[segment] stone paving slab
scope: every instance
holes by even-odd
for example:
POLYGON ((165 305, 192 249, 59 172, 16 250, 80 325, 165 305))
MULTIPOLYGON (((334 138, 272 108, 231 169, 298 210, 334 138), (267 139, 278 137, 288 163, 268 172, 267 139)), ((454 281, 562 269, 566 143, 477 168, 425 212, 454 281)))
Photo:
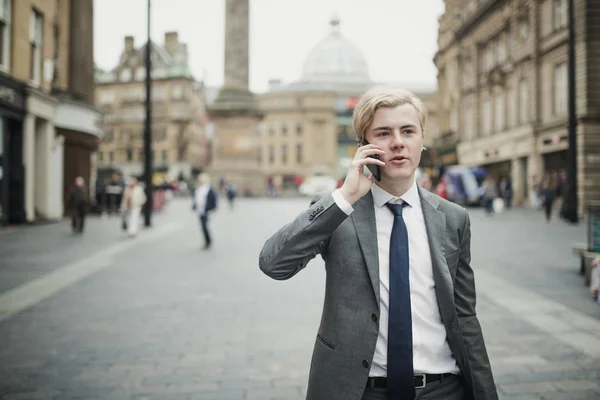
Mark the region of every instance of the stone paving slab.
MULTIPOLYGON (((220 209, 211 221, 215 238, 215 249, 203 253, 197 220, 184 202, 170 208, 167 220, 181 222, 181 228, 167 237, 125 250, 112 260, 112 265, 22 312, 0 323, 0 399, 226 399, 304 399, 310 359, 322 306, 324 282, 323 261, 315 260, 291 281, 275 282, 258 271, 257 256, 265 239, 306 205, 304 200, 243 200, 233 210, 220 209)), ((566 240, 578 230, 556 224, 553 237, 543 220, 521 211, 486 219, 477 209, 471 212, 477 246, 473 248, 473 263, 478 279, 478 310, 501 399, 519 400, 600 399, 600 357, 563 338, 561 334, 591 334, 596 327, 595 310, 580 280, 562 278, 571 271, 576 276, 576 260, 571 258, 566 240), (568 294, 566 305, 546 287, 560 287, 559 292, 568 294), (524 267, 526 257, 527 281, 513 276, 524 267), (545 251, 530 252, 528 242, 538 243, 545 251), (498 294, 498 289, 510 290, 510 300, 498 294), (548 268, 547 252, 556 258, 548 268), (585 304, 582 311, 571 306, 585 304), (562 245, 565 255, 556 251, 562 245)))

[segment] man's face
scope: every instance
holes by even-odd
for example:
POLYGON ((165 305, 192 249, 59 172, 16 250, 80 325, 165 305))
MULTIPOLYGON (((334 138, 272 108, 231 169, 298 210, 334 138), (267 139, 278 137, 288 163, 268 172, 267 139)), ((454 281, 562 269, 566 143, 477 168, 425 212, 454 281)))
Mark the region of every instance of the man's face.
POLYGON ((379 146, 385 151, 385 155, 381 156, 382 161, 386 164, 382 169, 382 180, 395 180, 414 179, 414 174, 420 161, 424 137, 417 110, 410 104, 404 104, 395 108, 380 108, 375 112, 373 121, 366 133, 366 138, 369 143, 379 146))
POLYGON ((81 187, 85 186, 84 185, 84 181, 83 178, 79 177, 77 177, 75 183, 76 181, 76 186, 81 187))

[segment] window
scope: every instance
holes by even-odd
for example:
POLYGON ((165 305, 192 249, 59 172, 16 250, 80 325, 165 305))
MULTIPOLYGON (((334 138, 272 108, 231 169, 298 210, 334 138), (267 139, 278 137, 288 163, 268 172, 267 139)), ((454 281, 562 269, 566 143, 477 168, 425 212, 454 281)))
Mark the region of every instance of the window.
POLYGON ((167 98, 167 91, 165 86, 160 86, 156 87, 152 87, 152 99, 155 100, 163 100, 167 98))
POLYGON ((128 148, 126 151, 126 159, 129 163, 130 162, 133 160, 133 152, 131 148, 128 148))
POLYGON ((281 151, 282 155, 282 163, 286 164, 288 160, 287 155, 287 145, 282 145, 281 151))
POLYGON ((495 119, 494 117, 495 125, 495 132, 502 132, 504 129, 504 122, 505 124, 504 115, 504 95, 505 94, 501 93, 496 95, 495 102, 495 119))
POLYGON ((567 2, 564 0, 554 0, 554 29, 557 30, 567 26, 567 2))
POLYGON ((42 15, 33 9, 30 18, 30 81, 36 86, 40 84, 41 68, 41 63, 42 31, 42 15))
POLYGON ((464 128, 465 134, 465 139, 469 140, 475 138, 474 114, 474 111, 472 107, 466 107, 464 110, 464 117, 463 115, 465 130, 464 128))
POLYGON ((115 92, 112 90, 105 89, 100 91, 98 97, 98 103, 102 105, 114 103, 115 99, 115 92))
POLYGON ((130 69, 126 68, 120 72, 120 80, 124 82, 130 81, 132 78, 132 73, 130 69))
POLYGON ((567 63, 563 62, 555 66, 554 73, 554 114, 558 116, 566 115, 568 108, 568 76, 567 63))
POLYGON ((172 95, 173 99, 178 100, 183 98, 183 95, 184 91, 182 86, 180 85, 174 85, 172 89, 172 95))
POLYGON ((135 79, 139 81, 145 80, 146 74, 146 68, 144 67, 137 67, 135 73, 135 79))
POLYGON ((271 144, 271 146, 269 146, 269 163, 272 164, 274 163, 275 156, 274 153, 274 148, 271 144))
POLYGON ((109 153, 109 161, 112 163, 114 160, 114 153, 115 152, 111 151, 109 153))
POLYGON ((509 127, 513 127, 517 125, 517 107, 518 101, 516 88, 512 87, 509 91, 508 96, 508 117, 507 119, 509 127))
POLYGON ((101 164, 104 160, 104 153, 102 152, 98 152, 98 160, 101 164))
POLYGON ((506 41, 505 36, 503 33, 498 36, 497 41, 497 57, 498 63, 504 63, 506 60, 507 56, 506 41))
POLYGON ((162 160, 163 162, 167 162, 168 160, 168 152, 165 150, 163 150, 162 153, 162 160))
POLYGON ((284 122, 281 127, 281 129, 282 135, 286 135, 287 133, 287 126, 284 122))
POLYGON ((0 0, 0 70, 7 71, 9 68, 10 63, 11 25, 11 0, 0 0))
POLYGON ((296 149, 296 161, 298 164, 302 164, 303 160, 303 148, 302 144, 297 144, 296 149))
POLYGON ((484 101, 482 108, 482 130, 484 135, 489 135, 491 131, 492 123, 492 111, 491 102, 489 99, 484 101))
POLYGON ((519 36, 521 39, 525 39, 528 37, 529 33, 529 22, 527 18, 525 17, 521 17, 518 22, 518 30, 519 36))
POLYGON ((521 79, 519 86, 519 121, 521 124, 529 122, 529 91, 528 84, 526 79, 521 79))
POLYGON ((303 131, 303 127, 302 123, 298 122, 300 123, 297 123, 296 128, 296 133, 299 135, 301 135, 303 131))
POLYGON ((457 105, 453 105, 451 109, 450 116, 450 122, 449 120, 450 125, 450 129, 455 132, 459 131, 458 130, 458 122, 459 114, 458 107, 457 105))

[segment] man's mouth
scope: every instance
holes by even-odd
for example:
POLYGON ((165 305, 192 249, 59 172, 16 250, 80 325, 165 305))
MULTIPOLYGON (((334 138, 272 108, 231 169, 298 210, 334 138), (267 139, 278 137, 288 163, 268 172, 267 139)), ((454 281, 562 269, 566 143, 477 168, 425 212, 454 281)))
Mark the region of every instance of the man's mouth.
POLYGON ((390 162, 394 162, 395 161, 399 162, 401 161, 408 160, 408 158, 404 156, 400 155, 399 155, 390 159, 390 162))

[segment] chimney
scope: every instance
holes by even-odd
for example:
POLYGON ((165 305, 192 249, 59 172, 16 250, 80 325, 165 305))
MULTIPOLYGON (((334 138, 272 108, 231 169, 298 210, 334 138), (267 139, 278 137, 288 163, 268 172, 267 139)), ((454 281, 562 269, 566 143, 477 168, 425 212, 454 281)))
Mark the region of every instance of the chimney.
POLYGON ((125 48, 125 52, 128 53, 133 51, 134 49, 134 37, 132 36, 126 36, 124 40, 125 48))
POLYGON ((179 44, 178 37, 178 33, 176 32, 168 32, 166 33, 165 34, 164 45, 167 51, 171 53, 175 52, 177 49, 179 44))

